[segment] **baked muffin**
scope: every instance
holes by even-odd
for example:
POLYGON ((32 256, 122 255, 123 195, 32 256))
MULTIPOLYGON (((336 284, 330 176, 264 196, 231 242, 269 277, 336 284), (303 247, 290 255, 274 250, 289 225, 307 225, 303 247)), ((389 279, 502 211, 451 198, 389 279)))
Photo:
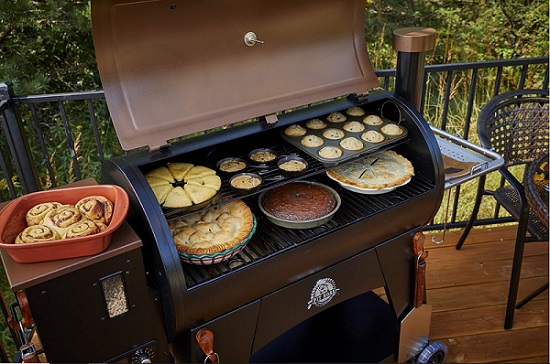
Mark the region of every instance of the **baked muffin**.
POLYGON ((341 130, 333 128, 332 128, 325 130, 323 133, 323 137, 325 137, 327 139, 333 140, 337 140, 343 138, 345 135, 345 133, 341 130))
POLYGON ((368 115, 363 118, 363 123, 367 124, 368 125, 374 125, 372 126, 382 125, 384 122, 379 116, 375 115, 368 115))
POLYGON ((321 149, 320 149, 318 153, 322 158, 329 159, 336 159, 342 156, 343 152, 340 148, 332 146, 328 146, 321 149))
POLYGON ((341 123, 347 120, 346 116, 343 114, 339 112, 333 112, 328 115, 327 118, 328 121, 334 123, 341 123))
POLYGON ((307 135, 301 139, 301 144, 307 147, 318 147, 324 144, 324 140, 320 137, 315 135, 307 135))
POLYGON ((349 122, 348 122, 343 125, 343 129, 349 132, 362 132, 364 129, 365 131, 365 126, 361 123, 357 121, 351 121, 349 122))
POLYGON ((347 150, 357 151, 358 150, 362 149, 364 145, 363 144, 360 140, 354 137, 348 137, 340 141, 339 145, 343 148, 347 150))
POLYGON ((305 135, 307 131, 305 128, 297 124, 295 124, 288 127, 284 130, 284 134, 290 137, 296 137, 305 135))
POLYGON ((379 132, 375 130, 369 130, 361 135, 361 139, 369 143, 379 143, 385 140, 385 136, 379 132))
POLYGON ((318 185, 301 182, 293 182, 271 190, 266 192, 261 202, 262 206, 267 213, 279 219, 290 221, 308 221, 324 217, 331 213, 335 209, 337 202, 335 196, 327 189, 318 185))
POLYGON ((401 127, 396 124, 392 123, 388 123, 381 128, 381 131, 385 134, 394 136, 403 134, 403 131, 401 127))
POLYGON ((323 129, 328 125, 323 121, 319 119, 315 118, 316 119, 311 119, 306 122, 306 126, 307 128, 316 130, 323 129))
POLYGON ((351 107, 346 110, 346 113, 351 116, 361 116, 365 114, 365 112, 361 107, 353 106, 355 107, 351 107))

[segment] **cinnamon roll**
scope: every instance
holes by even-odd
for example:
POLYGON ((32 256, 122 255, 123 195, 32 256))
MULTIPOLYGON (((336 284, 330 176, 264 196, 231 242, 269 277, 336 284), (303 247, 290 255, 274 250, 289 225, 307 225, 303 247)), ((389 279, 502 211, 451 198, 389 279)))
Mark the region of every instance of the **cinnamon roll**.
POLYGON ((45 202, 47 203, 42 203, 35 206, 30 209, 26 214, 26 221, 28 226, 37 225, 41 224, 48 213, 53 210, 59 208, 63 204, 56 202, 45 202))
POLYGON ((98 225, 96 225, 92 220, 84 219, 71 225, 67 228, 63 237, 64 238, 72 238, 86 236, 96 234, 101 231, 98 225))
POLYGON ((61 238, 57 231, 52 228, 48 226, 42 225, 35 225, 26 228, 16 237, 15 242, 17 244, 21 244, 39 242, 45 242, 57 240, 61 238))
POLYGON ((75 206, 80 212, 82 214, 93 221, 108 225, 111 220, 113 212, 113 205, 111 201, 103 196, 90 196, 82 199, 75 204, 75 206))
POLYGON ((83 216, 78 209, 71 205, 63 205, 57 209, 52 211, 46 215, 42 224, 51 227, 57 231, 59 235, 63 236, 66 229, 71 225, 82 220, 83 216))

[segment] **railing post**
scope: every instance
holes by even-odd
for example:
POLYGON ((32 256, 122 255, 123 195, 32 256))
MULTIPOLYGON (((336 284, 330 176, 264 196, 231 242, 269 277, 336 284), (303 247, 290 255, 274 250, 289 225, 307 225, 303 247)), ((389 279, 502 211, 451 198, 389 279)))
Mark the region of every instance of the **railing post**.
POLYGON ((393 48, 398 51, 395 86, 395 94, 402 97, 411 103, 415 108, 419 110, 422 99, 422 91, 424 80, 424 64, 425 66, 424 52, 432 50, 435 45, 435 30, 431 28, 414 27, 397 29, 393 33, 393 48))
POLYGON ((29 146, 28 139, 25 134, 21 119, 13 101, 14 94, 13 89, 13 84, 10 82, 0 83, 0 101, 8 102, 8 106, 4 113, 3 124, 2 126, 5 131, 7 140, 13 160, 14 165, 20 181, 24 194, 28 193, 38 191, 40 186, 31 152, 29 146))

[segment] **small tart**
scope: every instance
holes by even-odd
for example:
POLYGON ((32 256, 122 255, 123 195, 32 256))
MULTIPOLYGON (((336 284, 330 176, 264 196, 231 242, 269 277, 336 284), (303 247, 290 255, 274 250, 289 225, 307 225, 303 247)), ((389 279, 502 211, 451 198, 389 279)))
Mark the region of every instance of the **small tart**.
POLYGON ((357 121, 351 121, 349 122, 348 122, 343 125, 343 129, 349 132, 362 132, 364 129, 365 131, 365 126, 361 123, 357 121))
POLYGON ((350 115, 351 116, 361 116, 365 114, 365 112, 362 108, 357 106, 352 106, 354 107, 351 107, 346 110, 346 114, 350 115))
POLYGON ((369 143, 379 143, 385 140, 385 136, 379 132, 375 130, 369 130, 361 135, 361 139, 369 143))
POLYGON ((379 116, 375 115, 368 115, 363 118, 363 123, 370 125, 376 126, 377 125, 382 125, 384 122, 379 116))
POLYGON ((330 128, 323 132, 323 137, 325 137, 327 139, 333 140, 337 140, 343 138, 345 134, 342 130, 337 129, 333 128, 330 128))
POLYGON ((306 126, 307 128, 316 130, 323 129, 328 125, 323 121, 319 119, 315 118, 316 119, 311 119, 306 122, 306 126))
POLYGON ((320 146, 324 144, 324 140, 320 137, 315 135, 307 135, 301 139, 301 144, 307 147, 316 147, 320 146))
POLYGON ((297 124, 295 124, 286 128, 284 132, 285 134, 286 135, 292 137, 296 137, 305 135, 307 132, 307 130, 303 127, 297 124))
POLYGON ((341 123, 347 120, 346 116, 340 112, 333 112, 328 115, 327 118, 328 121, 334 123, 341 123))
POLYGON ((172 233, 177 251, 181 253, 195 255, 214 254, 231 248, 239 244, 248 237, 252 230, 254 224, 252 212, 248 206, 241 200, 236 200, 226 204, 198 212, 198 213, 175 220, 169 221, 169 226, 172 233))
POLYGON ((410 161, 394 151, 390 150, 373 154, 367 157, 345 164, 337 166, 326 172, 328 176, 342 183, 353 186, 358 188, 378 190, 402 185, 414 175, 414 169, 410 161))
POLYGON ((342 156, 343 152, 340 148, 332 146, 328 146, 321 149, 320 149, 318 153, 322 158, 329 159, 334 159, 338 158, 342 156))
POLYGON ((247 164, 243 160, 235 159, 228 159, 221 162, 218 167, 220 171, 228 173, 232 173, 240 171, 246 168, 247 164))

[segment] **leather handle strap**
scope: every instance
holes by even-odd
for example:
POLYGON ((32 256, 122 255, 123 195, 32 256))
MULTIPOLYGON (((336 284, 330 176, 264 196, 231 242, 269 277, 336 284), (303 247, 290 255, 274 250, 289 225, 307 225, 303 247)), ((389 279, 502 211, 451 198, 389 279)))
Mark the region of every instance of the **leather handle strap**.
POLYGON ((206 328, 202 328, 197 332, 195 336, 196 340, 204 353, 206 357, 204 361, 210 360, 210 362, 219 362, 219 358, 218 354, 214 352, 213 348, 214 342, 214 335, 211 331, 206 328))
POLYGON ((413 238, 413 248, 416 259, 415 270, 415 279, 414 300, 413 304, 415 308, 420 307, 423 303, 424 299, 425 285, 425 280, 426 260, 429 252, 424 250, 425 237, 422 232, 417 232, 413 238))
POLYGON ((416 279, 415 285, 415 289, 414 306, 416 308, 420 307, 423 303, 424 300, 425 284, 426 259, 428 255, 427 251, 417 258, 415 279, 416 279))

